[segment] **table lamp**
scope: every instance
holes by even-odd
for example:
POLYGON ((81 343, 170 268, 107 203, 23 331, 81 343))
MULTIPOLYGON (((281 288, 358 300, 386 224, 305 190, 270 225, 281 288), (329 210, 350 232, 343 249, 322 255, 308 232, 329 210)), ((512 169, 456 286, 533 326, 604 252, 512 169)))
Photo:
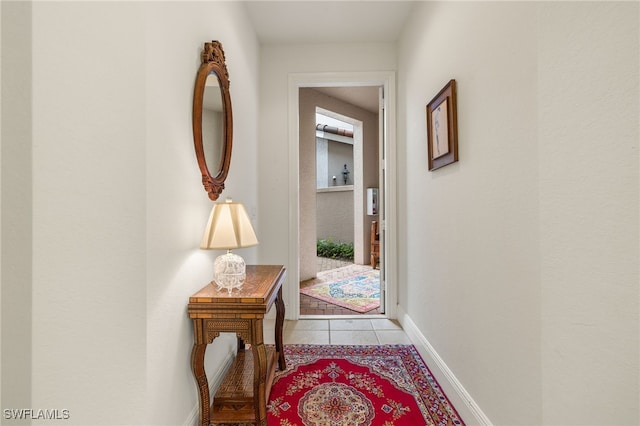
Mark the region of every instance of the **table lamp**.
POLYGON ((258 245, 258 241, 244 206, 240 203, 233 202, 229 198, 225 202, 215 203, 212 209, 203 237, 200 247, 202 249, 225 249, 227 253, 216 258, 214 264, 214 280, 219 289, 227 289, 230 295, 233 288, 240 288, 245 282, 245 260, 240 256, 232 253, 232 249, 258 245))

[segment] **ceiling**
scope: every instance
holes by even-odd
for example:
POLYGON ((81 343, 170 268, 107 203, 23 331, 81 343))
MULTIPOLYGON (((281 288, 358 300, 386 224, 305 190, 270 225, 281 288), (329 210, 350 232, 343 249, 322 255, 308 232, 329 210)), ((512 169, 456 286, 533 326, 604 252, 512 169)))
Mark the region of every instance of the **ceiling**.
POLYGON ((261 44, 294 44, 384 42, 396 42, 400 36, 412 8, 415 3, 411 1, 250 1, 245 3, 248 14, 261 44))
POLYGON ((373 86, 357 86, 355 87, 314 87, 313 89, 327 95, 341 100, 347 103, 377 114, 379 110, 379 99, 378 88, 373 86))
MULTIPOLYGON (((328 1, 250 1, 244 3, 260 44, 310 44, 351 43, 392 43, 398 40, 414 5, 413 1, 328 1)), ((378 90, 374 87, 325 87, 316 89, 336 98, 373 112, 378 112, 378 90)))

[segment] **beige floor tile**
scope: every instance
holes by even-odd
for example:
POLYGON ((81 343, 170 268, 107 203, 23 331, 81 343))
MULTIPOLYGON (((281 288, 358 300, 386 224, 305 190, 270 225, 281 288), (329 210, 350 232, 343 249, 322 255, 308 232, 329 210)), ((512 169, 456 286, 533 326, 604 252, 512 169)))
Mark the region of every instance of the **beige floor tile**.
POLYGON ((400 324, 394 320, 386 319, 371 319, 372 326, 376 330, 402 330, 400 324))
POLYGON ((379 344, 377 337, 374 331, 337 330, 339 331, 332 331, 330 337, 330 344, 351 345, 375 345, 379 344))
MULTIPOLYGON (((283 339, 285 344, 349 344, 360 345, 393 344, 412 344, 409 338, 396 321, 385 319, 333 319, 329 320, 317 319, 301 320, 297 321, 285 320, 283 339)), ((264 339, 266 344, 274 344, 275 340, 274 334, 275 326, 275 320, 264 320, 264 339)))
POLYGON ((412 343, 408 337, 403 330, 376 330, 375 332, 380 343, 381 344, 410 344, 412 343))
POLYGON ((325 344, 325 345, 330 343, 328 330, 285 330, 283 333, 283 343, 286 344, 325 344))
POLYGON ((369 319, 336 319, 330 321, 330 331, 339 330, 373 330, 373 327, 369 319))
POLYGON ((289 320, 285 321, 284 326, 284 330, 329 330, 329 320, 319 319, 311 319, 307 320, 301 320, 295 321, 289 320))

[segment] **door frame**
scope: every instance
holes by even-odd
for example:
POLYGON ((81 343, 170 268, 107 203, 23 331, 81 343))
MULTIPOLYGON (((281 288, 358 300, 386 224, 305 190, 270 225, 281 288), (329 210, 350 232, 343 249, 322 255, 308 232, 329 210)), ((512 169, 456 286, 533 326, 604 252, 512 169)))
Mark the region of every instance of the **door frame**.
POLYGON ((385 266, 384 270, 385 276, 380 279, 384 281, 384 311, 387 318, 395 319, 397 315, 397 228, 396 143, 396 127, 395 72, 391 71, 375 72, 298 73, 289 73, 288 84, 289 197, 289 249, 288 258, 289 282, 294 284, 289 286, 287 318, 295 320, 299 318, 300 301, 299 286, 299 242, 300 238, 299 219, 299 123, 298 119, 299 103, 299 89, 305 87, 382 86, 385 94, 385 136, 386 147, 383 166, 386 174, 385 185, 385 221, 383 225, 386 238, 383 246, 385 266))

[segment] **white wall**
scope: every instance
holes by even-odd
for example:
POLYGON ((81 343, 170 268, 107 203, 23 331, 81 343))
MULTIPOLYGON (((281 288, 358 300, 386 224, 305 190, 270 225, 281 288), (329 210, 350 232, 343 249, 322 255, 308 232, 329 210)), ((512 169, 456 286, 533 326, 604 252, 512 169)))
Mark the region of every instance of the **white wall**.
MULTIPOLYGON (((289 163, 288 80, 290 74, 309 73, 325 73, 387 71, 396 70, 396 53, 394 44, 345 44, 323 45, 262 45, 260 51, 260 113, 259 122, 260 134, 258 147, 259 169, 259 223, 263 233, 263 243, 258 247, 261 263, 283 264, 293 270, 292 266, 288 264, 289 250, 298 250, 297 244, 290 244, 289 226, 291 209, 298 209, 297 191, 290 191, 289 184, 290 174, 289 163)), ((294 294, 298 286, 298 277, 289 272, 283 293, 286 305, 290 306, 290 294, 294 294)), ((287 310, 287 318, 294 314, 287 310)))
POLYGON ((140 7, 81 3, 33 3, 33 52, 33 324, 32 407, 69 409, 72 424, 126 423, 144 403, 145 335, 145 190, 144 55, 144 34, 139 24, 142 18, 140 7))
POLYGON ((419 3, 399 45, 399 171, 407 171, 399 176, 400 272, 400 306, 493 424, 638 424, 638 5, 515 3, 441 3, 419 3), (427 171, 425 106, 451 77, 458 82, 458 121, 460 161, 434 172, 427 171))
MULTIPOLYGON (((241 4, 230 2, 159 3, 151 3, 146 9, 147 125, 147 316, 147 400, 150 424, 178 424, 183 422, 185 410, 193 408, 197 401, 196 386, 190 370, 190 353, 193 340, 191 322, 186 315, 186 304, 188 297, 212 279, 214 257, 221 252, 201 252, 198 247, 212 203, 207 198, 195 160, 191 127, 192 97, 196 71, 200 63, 199 55, 205 41, 216 39, 223 43, 230 80, 230 90, 234 122, 234 140, 230 170, 222 198, 230 197, 244 204, 253 222, 257 225, 256 160, 258 75, 258 45, 241 4)), ((235 337, 216 341, 207 351, 208 371, 214 374, 223 357, 235 348, 235 337)), ((249 264, 256 263, 256 249, 237 250, 249 264)), ((265 239, 256 225, 256 231, 259 241, 265 239)))
MULTIPOLYGON (((30 406, 31 402, 32 287, 32 237, 31 224, 33 199, 31 188, 32 178, 31 155, 32 130, 31 85, 31 4, 24 2, 1 2, 0 7, 2 15, 2 83, 1 110, 2 164, 0 168, 2 184, 1 191, 2 198, 1 255, 2 271, 1 281, 2 303, 0 310, 2 330, 2 361, 0 374, 2 395, 1 406, 16 408, 30 406)), ((7 418, 6 424, 13 424, 7 418)))
MULTIPOLYGON (((0 171, 0 277, 2 276, 2 228, 1 224, 2 218, 2 198, 1 194, 2 182, 2 174, 0 171)), ((0 377, 2 377, 2 336, 2 317, 0 313, 0 377)), ((0 164, 2 164, 2 112, 1 114, 2 109, 0 105, 0 164)), ((2 99, 2 55, 0 55, 0 99, 2 99)), ((2 46, 2 30, 3 26, 2 19, 2 8, 0 5, 0 46, 2 46)), ((0 278, 0 307, 2 306, 2 279, 0 278)), ((0 406, 1 408, 3 399, 2 394, 2 384, 0 380, 0 406)))
POLYGON ((541 260, 543 423, 548 424, 640 424, 639 354, 639 238, 639 81, 639 3, 545 4, 538 9, 538 84, 540 253, 541 260))
MULTIPOLYGON (((240 3, 152 3, 34 2, 32 21, 33 97, 33 143, 25 143, 15 155, 27 156, 33 171, 33 209, 22 219, 33 232, 33 285, 33 307, 30 300, 12 299, 17 309, 24 304, 34 324, 13 324, 31 339, 33 347, 23 358, 33 357, 30 407, 68 409, 72 418, 59 423, 84 425, 147 424, 183 424, 195 421, 197 393, 190 369, 192 328, 186 312, 187 297, 210 281, 214 253, 198 251, 198 245, 211 205, 202 185, 194 154, 191 124, 193 86, 203 43, 216 38, 224 44, 230 76, 235 128, 235 140, 231 170, 224 195, 243 202, 257 223, 256 158, 258 44, 240 3)), ((234 347, 235 337, 222 338, 207 360, 212 374, 234 347)), ((11 190, 29 193, 29 181, 14 179, 2 181, 11 190)), ((7 225, 3 223, 3 248, 10 244, 7 225)), ((256 249, 243 252, 249 263, 255 262, 256 249)), ((3 220, 9 211, 3 202, 3 220)), ((3 387, 9 386, 3 373, 3 387)))
POLYGON ((330 240, 337 243, 354 243, 354 191, 352 186, 349 190, 335 191, 318 190, 316 193, 316 231, 315 235, 317 240, 330 240))

